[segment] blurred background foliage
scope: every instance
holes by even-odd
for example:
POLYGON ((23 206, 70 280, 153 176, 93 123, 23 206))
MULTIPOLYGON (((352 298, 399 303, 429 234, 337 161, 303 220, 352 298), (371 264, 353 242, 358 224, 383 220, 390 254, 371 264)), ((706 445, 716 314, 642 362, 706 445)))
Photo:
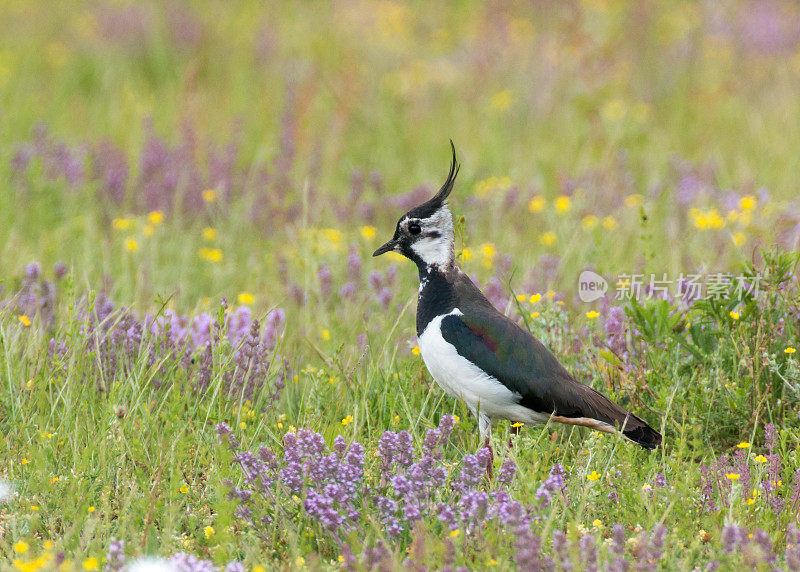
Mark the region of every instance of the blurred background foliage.
MULTIPOLYGON (((447 138, 453 137, 464 166, 453 202, 466 219, 466 246, 492 240, 501 254, 513 254, 518 270, 541 263, 541 255, 558 257, 558 272, 541 280, 572 287, 579 268, 590 265, 607 274, 646 268, 674 273, 747 260, 764 244, 796 245, 799 220, 795 174, 799 165, 800 108, 796 105, 800 76, 800 18, 796 4, 765 0, 742 2, 638 2, 588 0, 581 2, 459 2, 444 6, 387 2, 337 2, 324 5, 282 4, 267 9, 259 2, 201 3, 4 2, 0 34, 0 147, 4 212, 0 241, 7 246, 0 267, 5 275, 18 274, 29 259, 104 261, 95 269, 118 275, 120 243, 112 245, 111 219, 128 213, 177 212, 180 235, 233 220, 219 239, 230 244, 246 239, 259 251, 261 241, 285 237, 301 226, 320 225, 343 231, 345 244, 360 224, 377 225, 383 237, 405 203, 387 198, 438 184, 446 169, 447 138), (655 221, 640 233, 640 206, 655 221), (220 196, 212 206, 200 197, 213 188, 220 196), (37 168, 50 174, 44 182, 34 181, 37 168)), ((136 265, 148 267, 156 291, 182 281, 192 294, 216 295, 237 279, 233 265, 214 280, 196 280, 197 252, 146 259, 142 235, 136 265)))

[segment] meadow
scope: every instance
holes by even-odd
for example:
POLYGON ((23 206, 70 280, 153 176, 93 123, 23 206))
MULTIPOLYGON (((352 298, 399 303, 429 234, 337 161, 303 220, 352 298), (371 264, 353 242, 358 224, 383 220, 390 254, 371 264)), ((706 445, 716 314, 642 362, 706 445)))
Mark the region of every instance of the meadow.
POLYGON ((800 570, 800 298, 796 268, 800 259, 800 10, 795 3, 770 0, 695 3, 612 0, 429 3, 356 0, 328 3, 64 1, 2 0, 0 23, 0 570, 467 570, 800 570), (450 203, 457 222, 457 259, 492 302, 549 346, 574 375, 640 415, 664 434, 664 446, 649 453, 614 435, 556 425, 524 427, 513 440, 508 422, 495 429, 493 476, 486 477, 487 457, 471 412, 436 387, 422 362, 414 333, 417 269, 401 256, 370 257, 405 211, 430 197, 446 177, 452 137, 462 166, 450 203), (586 303, 577 278, 589 270, 608 283, 606 295, 586 303))

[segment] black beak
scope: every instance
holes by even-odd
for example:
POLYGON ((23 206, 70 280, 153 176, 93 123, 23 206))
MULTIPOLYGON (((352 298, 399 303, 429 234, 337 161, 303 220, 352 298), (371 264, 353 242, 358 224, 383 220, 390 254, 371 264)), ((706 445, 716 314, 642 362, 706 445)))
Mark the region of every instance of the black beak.
POLYGON ((373 258, 380 255, 393 250, 397 244, 394 238, 381 246, 373 252, 373 258))

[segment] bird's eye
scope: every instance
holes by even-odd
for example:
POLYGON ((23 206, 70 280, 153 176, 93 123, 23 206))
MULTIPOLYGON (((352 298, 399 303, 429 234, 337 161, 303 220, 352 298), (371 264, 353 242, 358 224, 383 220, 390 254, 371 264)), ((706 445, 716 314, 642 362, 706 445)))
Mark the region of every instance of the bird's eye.
POLYGON ((415 235, 419 234, 421 232, 421 228, 419 224, 413 223, 408 226, 408 230, 410 234, 415 235))

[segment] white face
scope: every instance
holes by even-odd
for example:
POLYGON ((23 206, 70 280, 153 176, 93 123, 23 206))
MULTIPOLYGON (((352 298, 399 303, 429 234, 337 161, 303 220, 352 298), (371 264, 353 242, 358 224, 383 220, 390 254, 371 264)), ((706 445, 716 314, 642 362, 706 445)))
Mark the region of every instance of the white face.
POLYGON ((448 208, 444 206, 436 211, 431 217, 423 219, 409 218, 404 218, 400 223, 401 228, 410 239, 410 247, 426 265, 445 267, 454 261, 454 233, 452 217, 448 208), (413 225, 419 225, 421 231, 416 234, 411 232, 413 225))

